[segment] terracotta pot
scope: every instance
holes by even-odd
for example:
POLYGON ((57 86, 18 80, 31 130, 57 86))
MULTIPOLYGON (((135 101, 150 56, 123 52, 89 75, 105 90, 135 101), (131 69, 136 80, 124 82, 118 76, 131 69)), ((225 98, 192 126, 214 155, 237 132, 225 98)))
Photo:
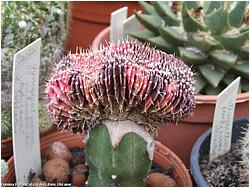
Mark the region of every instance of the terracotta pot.
MULTIPOLYGON (((178 156, 165 146, 159 142, 157 140, 155 147, 154 158, 154 162, 155 162, 165 169, 170 168, 173 170, 173 174, 174 178, 175 179, 178 186, 186 186, 191 187, 192 183, 190 175, 187 169, 183 163, 178 157, 178 156)), ((68 133, 56 132, 41 138, 41 153, 45 152, 48 147, 55 141, 60 141, 67 145, 69 148, 76 147, 84 148, 85 146, 82 141, 84 137, 82 133, 77 135, 72 133, 68 133)), ((15 183, 14 159, 12 156, 7 163, 9 167, 9 171, 3 180, 2 183, 15 183)))
POLYGON ((106 27, 110 25, 110 16, 112 12, 127 5, 128 9, 128 15, 132 15, 134 10, 139 10, 139 6, 137 1, 114 1, 110 2, 106 1, 94 1, 82 2, 76 1, 71 3, 71 7, 72 7, 71 11, 72 19, 69 28, 69 34, 65 50, 66 52, 70 50, 74 52, 77 46, 84 47, 82 49, 89 48, 96 34, 106 27))
MULTIPOLYGON (((13 147, 12 138, 7 138, 9 139, 2 140, 1 143, 1 158, 2 158, 6 160, 8 160, 13 154, 13 147)), ((54 125, 51 129, 43 133, 41 133, 40 137, 42 137, 46 135, 50 134, 57 131, 57 129, 54 125)))
MULTIPOLYGON (((178 123, 178 126, 165 126, 159 129, 159 133, 158 140, 165 145, 175 152, 181 159, 188 168, 189 166, 189 160, 192 148, 193 145, 200 135, 212 126, 213 118, 217 96, 213 95, 196 95, 196 108, 194 109, 192 117, 186 119, 178 123)), ((249 112, 249 93, 238 94, 236 107, 235 112, 235 118, 239 118, 248 116, 249 112)), ((101 43, 105 44, 105 41, 109 40, 110 27, 107 27, 97 34, 91 45, 97 49, 101 43)), ((172 123, 168 123, 168 125, 176 125, 172 123)))

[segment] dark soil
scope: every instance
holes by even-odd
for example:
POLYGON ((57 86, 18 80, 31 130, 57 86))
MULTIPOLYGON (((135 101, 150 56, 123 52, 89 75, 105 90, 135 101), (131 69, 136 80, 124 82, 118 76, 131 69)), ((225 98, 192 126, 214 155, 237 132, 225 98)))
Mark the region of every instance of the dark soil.
POLYGON ((247 182, 244 182, 240 181, 240 173, 243 169, 240 162, 240 156, 235 152, 239 147, 237 143, 233 144, 232 145, 232 150, 227 153, 217 158, 210 164, 208 164, 209 159, 209 155, 207 154, 201 157, 200 165, 201 171, 209 186, 212 187, 240 187, 247 186, 247 182))

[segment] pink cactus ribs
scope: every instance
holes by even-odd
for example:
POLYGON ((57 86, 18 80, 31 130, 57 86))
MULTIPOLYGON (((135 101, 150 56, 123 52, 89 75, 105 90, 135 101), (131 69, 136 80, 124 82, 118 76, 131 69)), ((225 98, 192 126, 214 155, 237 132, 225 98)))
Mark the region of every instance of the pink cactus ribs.
POLYGON ((60 61, 54 69, 51 77, 46 86, 46 92, 49 109, 54 122, 58 125, 60 129, 73 129, 74 132, 86 130, 98 121, 103 119, 124 120, 129 119, 143 125, 148 129, 153 129, 160 125, 165 121, 176 121, 189 115, 195 106, 195 91, 193 73, 189 67, 172 55, 149 47, 150 46, 134 41, 130 41, 124 40, 116 44, 112 43, 96 51, 77 52, 74 54, 69 54, 60 61))

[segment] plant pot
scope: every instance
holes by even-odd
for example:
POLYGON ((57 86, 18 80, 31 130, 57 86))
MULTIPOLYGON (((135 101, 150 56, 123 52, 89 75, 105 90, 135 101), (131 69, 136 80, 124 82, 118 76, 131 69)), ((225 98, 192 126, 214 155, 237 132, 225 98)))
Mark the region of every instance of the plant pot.
MULTIPOLYGON (((201 172, 200 165, 200 161, 201 157, 208 153, 210 148, 210 142, 212 129, 211 128, 208 130, 200 136, 193 147, 190 160, 190 167, 191 173, 195 182, 198 187, 208 187, 207 181, 206 181, 201 172)), ((246 119, 240 119, 235 121, 234 121, 233 125, 232 138, 232 142, 234 142, 243 135, 240 133, 242 132, 242 128, 246 128, 248 125, 249 121, 246 119)))
POLYGON ((106 1, 97 1, 99 2, 94 1, 82 2, 76 1, 71 3, 72 11, 72 19, 69 28, 69 34, 65 50, 66 52, 70 50, 74 52, 77 46, 83 47, 83 49, 88 48, 91 44, 96 34, 106 27, 110 25, 110 16, 112 12, 127 5, 128 9, 128 15, 132 15, 134 10, 139 10, 139 5, 137 1, 114 1, 110 2, 106 1))
MULTIPOLYGON (((8 160, 13 154, 13 147, 12 138, 8 138, 6 139, 1 141, 1 158, 6 159, 4 160, 8 160)), ((57 131, 57 128, 54 126, 52 126, 52 128, 45 132, 40 134, 41 139, 42 137, 57 131)))
MULTIPOLYGON (((154 161, 158 164, 163 168, 167 169, 171 168, 173 170, 173 174, 174 178, 175 179, 178 186, 186 186, 191 187, 192 183, 190 175, 187 169, 183 163, 178 157, 178 156, 169 149, 159 142, 156 142, 154 156, 154 161)), ((82 141, 84 137, 82 133, 77 135, 72 133, 62 132, 56 132, 41 138, 41 153, 45 152, 48 147, 55 141, 60 141, 62 142, 70 148, 77 147, 83 148, 85 146, 82 141)), ((2 181, 2 183, 14 183, 15 181, 14 161, 14 157, 12 157, 7 161, 8 167, 9 165, 9 170, 7 174, 2 181)))
MULTIPOLYGON (((192 148, 193 145, 202 133, 208 129, 212 126, 213 118, 217 96, 213 95, 196 95, 196 107, 193 112, 193 115, 189 118, 185 119, 178 123, 178 126, 165 126, 159 129, 159 133, 158 140, 165 145, 175 152, 181 159, 188 168, 189 166, 189 161, 192 148)), ((249 92, 243 93, 238 95, 236 103, 235 114, 235 118, 240 118, 248 116, 249 112, 249 92)), ((110 27, 107 27, 97 34, 97 35, 93 41, 92 45, 94 48, 98 48, 102 42, 104 44, 106 43, 104 42, 109 40, 110 27)), ((168 123, 168 125, 175 125, 174 123, 168 123)))

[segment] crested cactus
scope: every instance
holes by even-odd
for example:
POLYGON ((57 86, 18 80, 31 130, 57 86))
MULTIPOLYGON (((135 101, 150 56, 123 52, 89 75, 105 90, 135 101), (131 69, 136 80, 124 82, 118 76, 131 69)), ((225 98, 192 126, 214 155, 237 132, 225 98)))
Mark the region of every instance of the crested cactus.
POLYGON ((60 129, 65 130, 71 129, 75 132, 79 132, 86 131, 89 135, 86 150, 86 159, 90 169, 88 183, 89 186, 143 186, 150 168, 153 157, 154 145, 153 138, 156 134, 156 128, 161 125, 164 121, 178 121, 179 119, 187 117, 195 106, 195 94, 193 74, 190 68, 172 55, 151 48, 134 41, 122 41, 116 44, 111 43, 107 46, 97 51, 78 52, 74 54, 69 54, 60 61, 54 69, 46 88, 48 107, 54 122, 60 129))
POLYGON ((198 1, 180 2, 156 2, 148 3, 141 1, 140 3, 143 10, 144 14, 135 13, 138 20, 145 28, 144 32, 128 33, 133 37, 141 41, 150 43, 151 45, 168 53, 173 53, 180 58, 187 64, 193 67, 196 72, 197 77, 196 88, 197 92, 201 94, 218 94, 238 76, 242 76, 240 89, 243 93, 249 90, 248 82, 249 72, 249 58, 248 60, 249 48, 248 44, 249 38, 248 13, 248 1, 231 2, 207 1, 202 2, 198 1))
POLYGON ((8 166, 6 162, 2 159, 1 160, 1 179, 3 179, 6 175, 8 172, 8 166))

